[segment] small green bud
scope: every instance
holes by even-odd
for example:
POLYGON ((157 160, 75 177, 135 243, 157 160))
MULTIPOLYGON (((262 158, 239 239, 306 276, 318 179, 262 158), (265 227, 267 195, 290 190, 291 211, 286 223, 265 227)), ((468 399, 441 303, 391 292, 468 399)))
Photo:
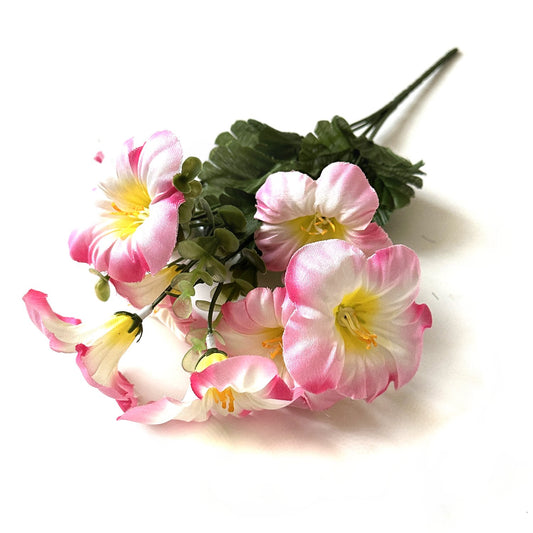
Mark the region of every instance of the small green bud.
POLYGON ((98 299, 104 302, 108 300, 110 296, 110 289, 108 280, 104 278, 100 278, 97 282, 95 286, 95 292, 98 299))

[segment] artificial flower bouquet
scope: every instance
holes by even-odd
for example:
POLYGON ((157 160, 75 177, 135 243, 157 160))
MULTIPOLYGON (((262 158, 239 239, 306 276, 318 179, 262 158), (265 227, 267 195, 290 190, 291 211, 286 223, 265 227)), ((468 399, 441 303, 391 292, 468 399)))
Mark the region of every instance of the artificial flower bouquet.
POLYGON ((97 276, 96 294, 105 301, 112 289, 125 299, 124 308, 96 327, 54 313, 44 293, 32 289, 23 297, 32 322, 48 337, 53 351, 77 353, 76 361, 87 382, 118 402, 124 413, 118 418, 156 425, 170 420, 203 421, 212 416, 242 416, 258 410, 294 406, 316 410, 326 409, 344 398, 372 401, 390 386, 401 387, 413 377, 420 362, 424 330, 432 325, 428 306, 416 303, 420 274, 419 261, 413 250, 391 241, 383 228, 393 210, 406 205, 422 183, 422 162, 413 164, 372 140, 395 108, 421 83, 456 54, 456 48, 444 56, 396 98, 373 115, 351 124, 339 117, 319 122, 313 134, 284 133, 256 120, 237 121, 229 131, 218 136, 208 161, 202 164, 195 156, 184 159, 179 139, 169 131, 159 131, 141 144, 126 140, 116 163, 116 174, 99 184, 94 221, 69 235, 70 256, 76 261, 86 263, 97 276), (118 370, 121 357, 142 333, 144 320, 151 314, 189 343, 181 365, 190 375, 190 392, 183 398, 164 397, 144 403, 136 393, 135 384, 118 370), (197 296, 200 285, 210 287, 210 298, 204 301, 197 296), (265 283, 267 273, 277 273, 279 284, 265 283))

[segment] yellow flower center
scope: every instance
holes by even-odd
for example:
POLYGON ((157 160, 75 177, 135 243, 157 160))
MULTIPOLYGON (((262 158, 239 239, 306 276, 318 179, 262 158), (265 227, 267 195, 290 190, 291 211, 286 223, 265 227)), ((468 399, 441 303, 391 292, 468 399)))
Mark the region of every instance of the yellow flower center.
POLYGON ((214 387, 210 387, 206 392, 205 397, 212 397, 215 403, 221 407, 222 409, 226 409, 230 413, 234 412, 235 407, 234 404, 235 400, 233 394, 232 388, 228 387, 222 391, 220 391, 214 387))
POLYGON ((301 217, 292 220, 288 222, 291 229, 298 237, 301 241, 301 245, 328 239, 345 239, 345 234, 343 225, 338 222, 335 217, 322 216, 319 212, 315 214, 301 217))
POLYGON ((377 346, 377 335, 371 331, 371 324, 373 316, 376 314, 378 306, 378 299, 374 296, 361 289, 359 289, 344 296, 341 302, 333 311, 337 328, 341 334, 347 347, 353 349, 357 349, 363 347, 367 350, 377 346))
POLYGON ((122 190, 112 192, 104 187, 104 190, 110 198, 115 200, 111 202, 111 209, 107 214, 115 220, 114 225, 119 238, 124 239, 128 237, 138 229, 149 216, 149 209, 151 202, 151 198, 145 185, 141 183, 137 182, 132 184, 128 184, 128 187, 122 190))
POLYGON ((342 226, 338 223, 334 217, 326 217, 316 212, 315 214, 297 219, 300 223, 300 230, 308 235, 311 242, 333 238, 342 238, 343 233, 342 226))

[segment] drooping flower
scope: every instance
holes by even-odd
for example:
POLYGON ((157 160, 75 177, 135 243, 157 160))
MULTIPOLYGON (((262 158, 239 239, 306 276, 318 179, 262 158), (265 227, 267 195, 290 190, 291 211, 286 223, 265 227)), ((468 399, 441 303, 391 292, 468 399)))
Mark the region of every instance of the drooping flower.
POLYGON ((136 404, 133 386, 118 370, 119 360, 140 333, 143 314, 117 313, 102 325, 94 328, 86 325, 76 318, 64 317, 54 312, 48 303, 46 294, 31 289, 23 298, 31 320, 50 341, 50 347, 57 352, 70 353, 77 353, 76 361, 87 382, 105 394, 115 399, 124 410, 136 404))
POLYGON ((275 271, 284 271, 293 253, 306 244, 331 239, 341 239, 356 245, 368 255, 391 244, 390 240, 384 230, 371 221, 379 204, 378 196, 359 167, 350 163, 338 162, 326 166, 317 180, 297 171, 275 173, 269 176, 264 184, 256 193, 257 211, 255 217, 263 222, 255 235, 256 244, 263 253, 262 257, 268 269, 275 271))
POLYGON ((321 394, 313 394, 301 389, 287 369, 284 358, 284 332, 287 321, 294 310, 294 305, 286 296, 286 289, 282 287, 277 287, 273 290, 261 286, 250 291, 243 300, 226 302, 221 309, 221 319, 217 326, 217 331, 224 340, 223 349, 230 356, 250 354, 262 356, 273 360, 277 367, 279 375, 295 393, 297 397, 294 405, 317 410, 326 409, 343 397, 333 391, 328 391, 321 394))
POLYGON ((191 375, 191 389, 197 397, 189 401, 181 401, 168 397, 157 401, 133 407, 125 412, 119 419, 151 424, 161 424, 173 419, 185 421, 206 421, 211 415, 220 416, 245 416, 256 410, 275 410, 289 405, 293 400, 294 395, 278 375, 275 363, 267 358, 255 356, 238 356, 221 360, 215 357, 214 362, 200 372, 196 372, 191 375))
POLYGON ((180 266, 175 264, 171 264, 166 266, 154 274, 146 274, 141 281, 135 282, 126 282, 111 278, 110 280, 119 295, 127 299, 130 304, 136 308, 140 309, 154 302, 165 290, 170 284, 173 279, 180 271, 180 266))
POLYGON ((402 245, 393 246, 380 250, 368 259, 357 247, 339 239, 306 245, 296 253, 288 266, 285 279, 288 296, 296 307, 285 327, 284 357, 288 370, 306 390, 317 393, 332 389, 347 397, 371 401, 386 390, 391 381, 397 388, 405 384, 413 377, 419 365, 422 349, 422 338, 424 329, 431 326, 431 314, 428 307, 414 302, 418 292, 420 272, 418 258, 413 251, 402 245))
POLYGON ((100 189, 104 196, 97 204, 99 211, 96 221, 85 228, 73 232, 68 240, 72 259, 90 264, 99 271, 106 272, 113 279, 126 282, 141 281, 147 272, 154 274, 163 268, 170 258, 176 243, 178 224, 178 208, 185 200, 184 195, 173 186, 173 176, 179 172, 182 160, 182 150, 178 140, 169 130, 155 133, 141 146, 135 146, 132 138, 126 142, 116 164, 116 176, 100 184, 100 189))

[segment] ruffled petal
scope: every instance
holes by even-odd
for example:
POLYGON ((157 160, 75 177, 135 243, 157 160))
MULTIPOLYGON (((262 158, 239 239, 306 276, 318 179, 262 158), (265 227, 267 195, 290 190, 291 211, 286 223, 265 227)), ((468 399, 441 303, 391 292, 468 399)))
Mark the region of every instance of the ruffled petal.
POLYGON ((244 334, 255 333, 264 329, 275 328, 279 328, 280 324, 277 315, 274 303, 274 293, 270 289, 262 287, 258 287, 249 292, 243 300, 225 303, 222 307, 222 312, 224 319, 230 328, 244 334))
POLYGON ((113 372, 107 376, 104 384, 95 379, 95 374, 91 372, 90 368, 93 363, 94 354, 91 354, 91 348, 81 344, 76 347, 78 353, 76 362, 83 376, 89 385, 96 388, 105 395, 116 400, 119 405, 124 411, 137 404, 133 384, 129 381, 115 368, 113 372))
POLYGON ((414 302, 419 290, 420 268, 418 257, 412 250, 402 245, 395 245, 378 251, 368 259, 364 287, 369 292, 380 299, 380 315, 393 317, 405 310, 414 302))
POLYGON ((147 273, 142 280, 138 282, 124 282, 111 278, 110 281, 114 286, 118 294, 127 299, 129 303, 138 309, 140 309, 152 303, 168 286, 174 277, 179 271, 179 267, 175 265, 171 265, 162 269, 153 275, 147 273))
POLYGON ((286 325, 283 337, 284 357, 287 368, 293 379, 307 391, 318 394, 336 387, 342 372, 344 360, 344 344, 336 334, 333 318, 318 314, 311 318, 303 315, 296 310, 291 316, 286 325))
POLYGON ((315 197, 315 210, 323 216, 330 217, 335 217, 338 222, 355 230, 362 230, 370 223, 379 204, 378 196, 359 167, 350 163, 342 162, 336 162, 325 167, 317 181, 315 197))
POLYGON ((301 308, 306 307, 329 311, 339 304, 345 294, 354 291, 363 284, 363 273, 366 258, 362 251, 344 241, 332 239, 306 245, 296 252, 288 265, 285 277, 285 281, 288 298, 303 312, 301 308))
POLYGON ((432 326, 432 318, 429 308, 424 304, 413 303, 409 308, 393 319, 388 316, 380 317, 373 328, 378 337, 378 345, 385 349, 394 363, 394 371, 391 378, 397 388, 403 386, 412 379, 418 369, 422 353, 424 330, 432 326))
MULTIPOLYGON (((130 155, 135 149, 135 142, 133 138, 131 138, 124 142, 116 161, 116 175, 121 179, 119 180, 127 181, 136 179, 137 173, 133 171, 131 163, 132 163, 130 155)), ((137 150, 137 159, 138 161, 138 156, 139 150, 137 150)), ((136 167, 137 161, 134 161, 136 167)))
MULTIPOLYGON (((162 269, 170 259, 176 245, 178 226, 178 208, 185 200, 183 194, 176 190, 170 196, 150 205, 150 215, 126 241, 131 241, 131 248, 137 250, 138 256, 143 258, 140 262, 147 265, 147 271, 155 273, 162 269)), ((128 273, 121 270, 121 276, 110 276, 125 281, 139 281, 139 279, 127 279, 128 273)))
POLYGON ((218 362, 211 365, 201 372, 196 372, 191 375, 191 386, 196 395, 200 397, 204 396, 208 389, 213 387, 220 391, 230 387, 237 392, 248 392, 255 393, 265 388, 274 377, 277 377, 277 368, 273 361, 263 357, 243 355, 243 356, 231 357, 223 361, 218 362))
POLYGON ((180 171, 183 155, 181 145, 177 137, 171 131, 160 131, 151 136, 146 142, 143 147, 139 157, 137 174, 142 182, 146 184, 150 196, 153 202, 157 202, 160 195, 167 196, 169 190, 174 189, 172 181, 174 175, 180 171))
POLYGON ((181 402, 168 397, 163 399, 134 407, 128 410, 121 416, 118 419, 153 425, 158 424, 162 424, 174 419, 188 422, 192 421, 196 421, 200 422, 208 419, 211 413, 200 399, 189 402, 181 402))
POLYGON ((256 194, 257 210, 255 218, 271 224, 277 224, 308 215, 315 215, 314 206, 316 183, 313 179, 306 175, 296 171, 280 172, 270 175, 256 194))
POLYGON ((260 227, 255 233, 255 243, 262 253, 262 258, 268 270, 275 272, 280 272, 285 270, 290 259, 298 249, 305 245, 307 241, 306 234, 298 229, 294 224, 289 222, 289 223, 272 224, 262 223, 260 227))
POLYGON ((392 242, 385 231, 380 226, 375 223, 370 223, 364 230, 356 231, 350 229, 346 229, 346 241, 347 241, 361 249, 366 256, 370 256, 380 249, 388 247, 392 245, 392 242))
POLYGON ((54 312, 48 303, 47 294, 32 289, 26 293, 23 299, 30 318, 34 324, 49 340, 51 348, 56 351, 66 353, 72 353, 76 351, 76 345, 80 343, 84 338, 88 331, 86 327, 82 325, 80 320, 76 318, 64 317, 54 312))

